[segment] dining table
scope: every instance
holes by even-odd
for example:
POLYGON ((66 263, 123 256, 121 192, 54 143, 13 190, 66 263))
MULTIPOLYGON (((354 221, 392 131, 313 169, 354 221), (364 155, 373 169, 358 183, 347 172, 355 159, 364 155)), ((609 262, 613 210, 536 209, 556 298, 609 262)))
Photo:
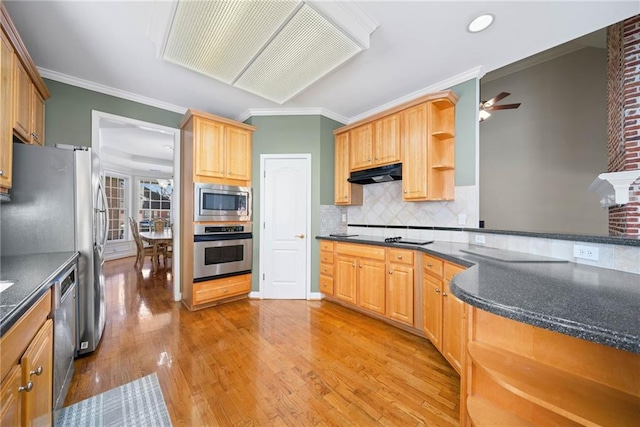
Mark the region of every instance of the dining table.
MULTIPOLYGON (((144 241, 148 242, 154 246, 154 253, 156 254, 153 258, 153 263, 154 271, 158 272, 159 266, 159 256, 161 253, 161 247, 172 246, 173 240, 172 229, 166 228, 161 231, 157 231, 153 230, 146 232, 140 232, 140 238, 144 241)), ((166 262, 166 254, 165 256, 165 264, 166 262)))

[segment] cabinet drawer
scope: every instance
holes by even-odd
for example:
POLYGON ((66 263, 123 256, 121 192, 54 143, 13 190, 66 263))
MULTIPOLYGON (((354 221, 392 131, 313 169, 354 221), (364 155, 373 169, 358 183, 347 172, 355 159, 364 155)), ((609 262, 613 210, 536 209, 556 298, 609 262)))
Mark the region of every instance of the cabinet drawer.
POLYGON ((428 272, 438 277, 443 277, 443 266, 444 262, 440 259, 423 254, 423 269, 428 272))
POLYGON ((393 263, 400 263, 410 265, 414 265, 414 253, 412 250, 392 249, 388 249, 389 261, 393 263))
POLYGON ((378 260, 384 261, 386 252, 384 247, 373 246, 371 245, 349 244, 338 243, 336 246, 336 253, 347 255, 378 260))
POLYGON ((332 250, 331 252, 325 251, 321 251, 320 254, 320 262, 323 263, 333 264, 334 262, 334 255, 332 250))
POLYGON ((334 242, 323 240, 321 240, 320 243, 320 250, 323 251, 333 252, 334 250, 334 242))
POLYGON ((329 277, 324 275, 320 275, 320 292, 324 293, 325 294, 333 295, 334 289, 334 281, 332 277, 329 277))
POLYGON ((444 276, 445 282, 449 282, 452 278, 452 277, 460 272, 465 270, 465 268, 454 264, 446 263, 444 265, 444 276))
POLYGON ((193 288, 193 300, 194 304, 199 304, 209 302, 228 297, 250 292, 251 290, 251 275, 244 275, 198 283, 194 283, 193 288))
POLYGON ((331 277, 335 276, 334 275, 334 266, 331 264, 326 264, 321 262, 320 267, 320 274, 323 275, 331 277))

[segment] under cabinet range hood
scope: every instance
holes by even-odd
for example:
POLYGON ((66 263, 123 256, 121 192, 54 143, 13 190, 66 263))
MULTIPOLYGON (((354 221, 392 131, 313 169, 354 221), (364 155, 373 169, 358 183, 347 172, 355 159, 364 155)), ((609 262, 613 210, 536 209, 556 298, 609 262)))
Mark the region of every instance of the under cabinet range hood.
POLYGON ((358 184, 369 184, 393 181, 402 179, 402 166, 401 162, 396 164, 389 165, 353 172, 351 173, 348 182, 358 184))

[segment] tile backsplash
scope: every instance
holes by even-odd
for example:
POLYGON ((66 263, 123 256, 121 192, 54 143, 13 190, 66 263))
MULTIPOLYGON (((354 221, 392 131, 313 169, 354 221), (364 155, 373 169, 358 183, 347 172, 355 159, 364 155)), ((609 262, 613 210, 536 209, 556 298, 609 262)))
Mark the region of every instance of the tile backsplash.
POLYGON ((396 181, 390 182, 367 185, 363 189, 364 202, 363 206, 350 206, 346 208, 348 213, 348 222, 352 224, 381 225, 426 226, 478 228, 478 186, 455 186, 455 200, 443 202, 403 202, 402 197, 402 181, 396 181))
POLYGON ((343 215, 347 215, 347 207, 331 205, 320 205, 320 235, 327 235, 335 233, 347 233, 347 221, 342 221, 343 215))

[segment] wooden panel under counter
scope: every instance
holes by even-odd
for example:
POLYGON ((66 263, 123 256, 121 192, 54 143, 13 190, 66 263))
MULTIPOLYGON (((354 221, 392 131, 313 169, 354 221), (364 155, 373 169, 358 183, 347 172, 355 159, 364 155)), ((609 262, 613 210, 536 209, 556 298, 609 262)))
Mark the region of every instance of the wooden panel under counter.
POLYGON ((251 274, 234 276, 202 282, 193 283, 193 307, 189 307, 192 309, 205 308, 197 306, 206 304, 207 307, 212 303, 218 303, 231 297, 246 296, 251 290, 251 274))

